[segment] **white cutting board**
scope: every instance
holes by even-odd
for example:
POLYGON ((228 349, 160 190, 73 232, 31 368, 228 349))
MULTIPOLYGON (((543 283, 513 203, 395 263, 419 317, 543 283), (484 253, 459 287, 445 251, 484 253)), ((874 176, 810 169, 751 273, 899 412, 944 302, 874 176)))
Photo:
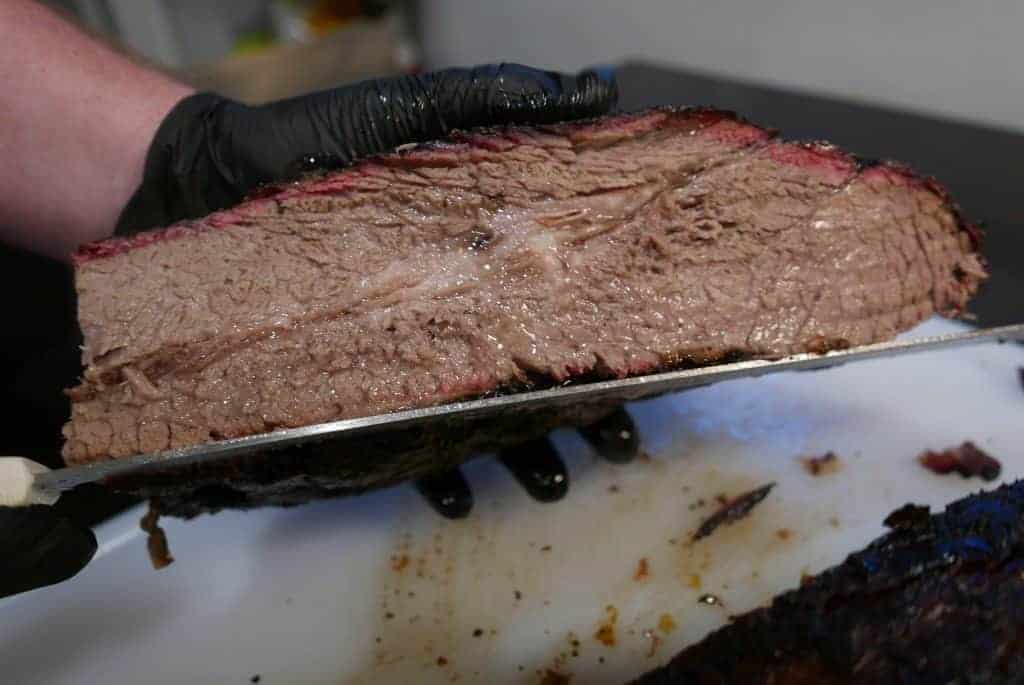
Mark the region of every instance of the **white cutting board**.
MULTIPOLYGON (((165 521, 175 563, 159 573, 150 568, 135 509, 98 529, 101 551, 85 571, 68 583, 0 602, 0 677, 4 683, 133 684, 250 683, 257 674, 262 685, 290 683, 538 683, 547 670, 573 676, 573 683, 620 683, 667 660, 675 652, 727 620, 798 584, 802 573, 817 573, 880 534, 885 514, 908 501, 941 505, 982 487, 981 481, 931 474, 914 461, 922 448, 953 446, 969 438, 1004 462, 1003 481, 1024 476, 1024 391, 1018 379, 1024 347, 997 344, 727 383, 630 406, 650 458, 622 467, 599 461, 577 435, 559 432, 555 441, 570 467, 572 487, 566 500, 549 506, 532 502, 493 461, 477 461, 465 469, 478 501, 468 521, 442 521, 408 485, 357 499, 326 501, 294 509, 220 514, 191 522, 165 521), (735 495, 772 480, 779 485, 746 519, 692 546, 685 541, 714 507, 716 494, 735 495), (831 450, 843 460, 840 472, 812 478, 797 459, 831 450), (701 604, 704 593, 720 598, 718 605, 701 604), (603 624, 612 645, 594 637, 603 624), (636 576, 643 558, 648 573, 636 576)), ((959 324, 931 320, 908 337, 956 331, 959 324)))

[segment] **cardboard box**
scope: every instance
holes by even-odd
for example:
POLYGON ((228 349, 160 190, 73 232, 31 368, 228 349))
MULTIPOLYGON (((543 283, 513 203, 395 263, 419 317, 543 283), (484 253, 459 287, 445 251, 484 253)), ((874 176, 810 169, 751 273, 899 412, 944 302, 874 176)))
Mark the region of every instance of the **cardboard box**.
POLYGON ((409 65, 403 63, 403 38, 394 21, 385 19, 356 21, 324 38, 308 44, 289 43, 267 48, 254 53, 235 55, 218 62, 186 68, 176 72, 176 76, 200 90, 212 91, 251 104, 275 100, 374 77, 393 75, 404 71, 409 65))

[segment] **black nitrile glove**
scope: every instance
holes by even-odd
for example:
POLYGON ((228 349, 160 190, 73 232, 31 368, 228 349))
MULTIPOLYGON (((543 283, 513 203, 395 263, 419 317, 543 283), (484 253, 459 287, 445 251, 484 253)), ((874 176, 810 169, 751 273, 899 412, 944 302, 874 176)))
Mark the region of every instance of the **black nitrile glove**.
POLYGON ((20 508, 0 507, 0 538, 3 542, 0 557, 0 598, 61 582, 75 575, 91 560, 97 549, 97 541, 91 530, 60 515, 49 506, 38 506, 20 508))
POLYGON ((374 80, 259 106, 249 106, 206 92, 185 98, 168 115, 158 131, 148 153, 143 182, 123 212, 116 231, 120 236, 198 216, 236 204, 261 184, 289 179, 310 168, 339 167, 365 156, 387 151, 406 143, 422 142, 444 137, 453 130, 510 123, 536 124, 598 116, 616 104, 617 88, 610 70, 599 70, 568 76, 515 64, 499 64, 374 80))

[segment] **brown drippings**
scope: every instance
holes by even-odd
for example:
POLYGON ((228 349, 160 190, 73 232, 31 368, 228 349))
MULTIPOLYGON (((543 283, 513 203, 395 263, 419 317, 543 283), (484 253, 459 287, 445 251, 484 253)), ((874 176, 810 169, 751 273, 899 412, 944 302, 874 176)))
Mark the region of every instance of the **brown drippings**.
POLYGON ((918 461, 928 469, 938 474, 944 474, 956 472, 966 479, 976 475, 987 481, 995 480, 1001 474, 1001 463, 983 451, 970 441, 966 441, 958 447, 948 449, 938 452, 927 450, 918 456, 918 461))
POLYGON ((837 472, 841 469, 841 462, 839 456, 830 451, 823 455, 812 457, 804 457, 801 460, 806 471, 813 476, 827 475, 837 472))
POLYGON ((642 582, 649 577, 649 564, 647 558, 646 557, 639 559, 634 576, 634 580, 637 582, 642 582))
POLYGON ((165 532, 158 524, 160 513, 159 507, 156 500, 150 500, 149 509, 140 522, 141 529, 147 533, 147 548, 153 568, 157 570, 164 568, 173 563, 174 559, 169 552, 169 548, 165 532))
POLYGON ((410 558, 406 553, 401 555, 392 555, 391 560, 391 567, 394 572, 402 572, 410 563, 410 558))
POLYGON ((541 553, 542 552, 548 552, 552 550, 552 546, 550 545, 545 545, 540 548, 541 553))
POLYGON ((616 638, 614 628, 612 625, 602 625, 595 633, 595 638, 600 642, 606 646, 611 647, 616 644, 616 638))
POLYGON ((668 634, 674 631, 677 626, 676 622, 670 614, 664 613, 659 617, 658 625, 658 629, 662 631, 663 633, 668 634))
POLYGON ((700 574, 696 573, 691 573, 688 577, 686 583, 688 587, 695 589, 700 589, 702 585, 702 578, 700 574))
POLYGON ((792 531, 787 528, 783 528, 776 531, 776 535, 779 539, 784 541, 789 540, 792 536, 792 531))
POLYGON ((612 604, 605 607, 606 617, 600 624, 594 635, 595 639, 608 647, 613 647, 616 643, 615 627, 618 619, 618 611, 612 604))
POLYGON ((516 601, 518 601, 522 599, 522 592, 519 590, 514 590, 514 597, 516 601))
POLYGON ((776 483, 770 483, 725 502, 720 509, 703 521, 694 534, 691 541, 696 542, 711 535, 716 529, 722 525, 732 524, 746 517, 753 509, 759 503, 767 496, 774 487, 776 483))
POLYGON ((474 629, 472 635, 476 638, 483 636, 484 632, 482 629, 478 628, 474 629))
POLYGON ((540 685, 569 685, 572 679, 572 675, 563 673, 549 669, 547 669, 543 675, 540 685))
POLYGON ((579 658, 580 654, 581 643, 577 635, 570 630, 567 635, 567 639, 571 648, 571 652, 570 653, 573 658, 579 658))
POLYGON ((441 656, 439 656, 436 661, 438 667, 442 667, 442 668, 448 665, 448 661, 445 657, 441 656))

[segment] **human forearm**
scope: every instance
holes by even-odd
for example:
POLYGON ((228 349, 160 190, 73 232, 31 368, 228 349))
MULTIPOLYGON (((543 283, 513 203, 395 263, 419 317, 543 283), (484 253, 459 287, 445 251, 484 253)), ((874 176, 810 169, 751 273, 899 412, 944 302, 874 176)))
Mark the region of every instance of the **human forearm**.
POLYGON ((64 259, 80 244, 110 235, 124 205, 139 184, 148 147, 159 124, 172 106, 191 91, 188 87, 128 59, 82 33, 50 11, 28 0, 4 0, 0 5, 0 84, 0 119, 0 240, 64 259))

